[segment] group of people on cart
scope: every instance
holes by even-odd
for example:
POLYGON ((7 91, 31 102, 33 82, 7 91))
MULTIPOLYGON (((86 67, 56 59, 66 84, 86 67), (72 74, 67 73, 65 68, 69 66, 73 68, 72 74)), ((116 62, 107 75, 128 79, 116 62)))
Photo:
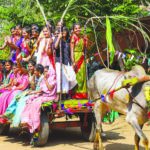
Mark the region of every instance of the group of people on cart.
POLYGON ((81 34, 81 27, 80 23, 73 24, 71 34, 64 22, 58 21, 56 29, 53 20, 48 20, 47 25, 41 29, 38 24, 32 24, 31 28, 27 27, 22 28, 19 24, 10 29, 11 36, 6 36, 4 45, 0 49, 3 50, 6 46, 10 47, 10 60, 6 60, 5 62, 0 62, 0 75, 1 79, 0 92, 0 123, 12 123, 14 127, 28 127, 31 133, 38 129, 40 125, 40 119, 41 107, 42 103, 50 101, 58 102, 59 100, 60 92, 62 92, 62 99, 68 99, 68 97, 74 99, 83 99, 87 98, 86 77, 85 64, 84 53, 84 49, 87 44, 86 40, 81 34), (60 51, 62 51, 62 62, 60 59, 60 51), (60 66, 63 70, 61 72, 60 66))

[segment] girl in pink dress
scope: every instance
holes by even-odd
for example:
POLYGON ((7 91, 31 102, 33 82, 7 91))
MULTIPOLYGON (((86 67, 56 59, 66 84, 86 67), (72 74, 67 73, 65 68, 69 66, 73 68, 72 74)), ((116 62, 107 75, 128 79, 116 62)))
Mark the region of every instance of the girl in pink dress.
POLYGON ((41 93, 33 96, 31 97, 26 101, 27 105, 24 109, 21 116, 21 123, 24 127, 24 125, 28 126, 31 133, 33 133, 38 127, 39 129, 40 124, 40 120, 41 108, 42 103, 55 100, 56 98, 56 93, 57 89, 56 84, 56 74, 53 68, 54 67, 51 67, 48 72, 48 74, 46 69, 44 69, 44 78, 41 83, 40 85, 41 91, 41 93))
MULTIPOLYGON (((24 90, 28 87, 29 83, 29 77, 27 73, 27 70, 25 69, 25 65, 24 68, 18 71, 20 72, 17 73, 17 77, 16 77, 13 82, 13 86, 10 87, 1 95, 0 100, 0 115, 3 115, 4 114, 6 110, 13 98, 15 96, 23 90, 24 90)), ((0 122, 3 122, 3 119, 0 119, 0 122)))

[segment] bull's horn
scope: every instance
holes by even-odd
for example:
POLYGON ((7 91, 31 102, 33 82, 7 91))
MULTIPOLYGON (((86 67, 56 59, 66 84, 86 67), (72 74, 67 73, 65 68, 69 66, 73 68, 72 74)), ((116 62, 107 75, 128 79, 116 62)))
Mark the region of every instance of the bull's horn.
POLYGON ((142 78, 138 78, 138 82, 150 81, 150 76, 148 75, 143 76, 142 78))

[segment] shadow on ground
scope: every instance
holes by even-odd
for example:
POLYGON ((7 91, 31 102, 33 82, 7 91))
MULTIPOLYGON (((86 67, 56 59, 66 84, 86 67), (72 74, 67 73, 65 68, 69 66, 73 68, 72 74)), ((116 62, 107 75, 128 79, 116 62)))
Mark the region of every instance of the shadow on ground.
MULTIPOLYGON (((57 145, 61 145, 61 144, 70 146, 75 148, 79 148, 87 150, 91 150, 91 148, 87 148, 87 145, 85 140, 83 138, 81 134, 80 128, 69 128, 65 129, 56 129, 54 130, 50 133, 48 141, 45 147, 52 147, 57 145)), ((4 142, 17 143, 22 145, 23 146, 29 146, 30 140, 29 135, 26 133, 20 134, 22 130, 17 128, 11 128, 9 132, 9 134, 4 142)), ((112 131, 108 131, 104 133, 106 133, 106 137, 103 137, 102 139, 104 143, 110 140, 113 140, 124 139, 126 138, 122 136, 121 137, 119 133, 111 132, 112 131)), ((109 144, 106 146, 106 150, 110 149, 111 146, 111 150, 117 150, 119 146, 119 150, 121 147, 121 150, 125 150, 126 145, 127 146, 126 150, 129 149, 127 150, 133 149, 133 147, 132 145, 128 145, 118 144, 112 143, 114 144, 109 144)), ((93 147, 93 144, 93 143, 91 143, 92 146, 89 147, 93 147)), ((87 142, 89 145, 90 143, 87 142)), ((41 148, 42 150, 42 147, 41 148)))
MULTIPOLYGON (((111 143, 113 144, 108 144, 105 146, 105 150, 134 150, 134 145, 124 144, 118 143, 120 144, 116 143, 111 143)), ((140 146, 140 150, 146 150, 144 148, 140 146)))
POLYGON ((27 133, 27 131, 26 129, 22 135, 21 131, 22 133, 22 130, 18 128, 10 128, 9 134, 8 135, 5 141, 3 142, 17 143, 22 144, 24 146, 29 146, 30 142, 30 137, 27 133))

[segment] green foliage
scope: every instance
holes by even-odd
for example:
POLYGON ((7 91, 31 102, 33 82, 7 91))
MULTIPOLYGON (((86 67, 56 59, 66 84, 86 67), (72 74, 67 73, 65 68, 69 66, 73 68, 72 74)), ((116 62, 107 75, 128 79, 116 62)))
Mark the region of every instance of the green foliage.
MULTIPOLYGON (((68 27, 71 28, 72 24, 79 21, 84 25, 85 21, 90 17, 95 16, 104 16, 108 15, 109 16, 120 15, 136 17, 141 15, 142 9, 138 6, 140 5, 142 1, 140 0, 88 0, 73 0, 72 4, 64 19, 64 21, 66 21, 68 27)), ((11 26, 14 24, 18 24, 29 25, 32 23, 36 22, 42 25, 45 25, 44 20, 41 13, 35 0, 12 0, 6 1, 6 2, 1 0, 0 3, 0 19, 4 21, 5 20, 6 20, 11 24, 9 25, 4 23, 5 25, 6 26, 2 28, 6 28, 11 26)), ((63 13, 69 2, 69 0, 39 0, 42 6, 47 17, 53 19, 56 23, 58 19, 60 19, 63 13)), ((147 3, 147 0, 142 0, 147 3)))
POLYGON ((139 52, 137 52, 137 48, 133 49, 132 50, 130 49, 125 49, 125 52, 128 52, 126 53, 131 55, 128 55, 125 57, 126 61, 126 65, 125 66, 127 70, 130 70, 132 66, 136 65, 138 65, 136 64, 141 65, 143 61, 143 57, 146 57, 146 55, 142 54, 139 52), (137 61, 137 56, 141 57, 139 59, 139 61, 137 61), (134 57, 131 61, 132 54, 134 57))
MULTIPOLYGON (((72 0, 72 4, 64 18, 65 23, 66 21, 66 26, 70 29, 72 29, 72 24, 76 22, 80 22, 82 26, 84 26, 86 21, 91 17, 95 16, 111 16, 115 18, 111 19, 110 17, 111 26, 117 31, 124 30, 125 26, 129 26, 129 24, 125 24, 125 17, 123 22, 119 18, 115 17, 119 15, 121 16, 136 17, 140 17, 144 15, 147 15, 147 12, 142 11, 140 7, 139 6, 144 3, 146 6, 150 0, 72 0)), ((21 24, 24 26, 29 26, 33 23, 37 23, 41 25, 45 25, 45 22, 38 6, 36 2, 36 0, 9 0, 3 1, 5 0, 0 0, 0 23, 1 21, 0 28, 0 45, 2 45, 4 41, 4 36, 9 35, 9 28, 16 24, 21 24)), ((40 3, 45 13, 47 18, 50 19, 54 20, 55 24, 56 24, 59 19, 60 19, 70 0, 39 0, 40 3)), ((102 34, 106 34, 104 33, 105 27, 105 18, 101 19, 96 19, 94 22, 94 27, 96 31, 98 41, 101 41, 103 37, 102 34)), ((87 29, 89 36, 90 34, 89 38, 95 38, 93 35, 93 29, 91 24, 89 24, 87 29)), ((133 23, 135 21, 134 20, 126 18, 126 21, 129 22, 133 23)), ((91 51, 96 51, 95 45, 93 45, 90 50, 91 51)))
POLYGON ((1 60, 5 60, 9 59, 9 55, 10 51, 9 47, 6 47, 5 50, 1 51, 0 52, 0 58, 1 60))

